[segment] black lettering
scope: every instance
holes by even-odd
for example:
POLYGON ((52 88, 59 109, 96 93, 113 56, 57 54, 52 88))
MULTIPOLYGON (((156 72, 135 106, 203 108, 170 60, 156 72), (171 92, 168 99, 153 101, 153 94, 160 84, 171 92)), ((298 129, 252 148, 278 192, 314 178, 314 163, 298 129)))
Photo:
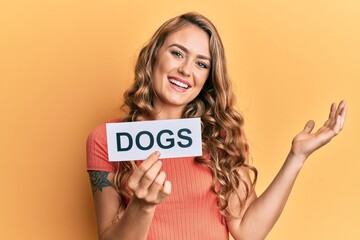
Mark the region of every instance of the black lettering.
POLYGON ((168 138, 167 137, 166 142, 170 143, 167 145, 163 145, 161 141, 161 137, 164 133, 168 133, 170 136, 174 135, 172 131, 170 130, 165 129, 165 130, 160 131, 157 136, 157 142, 160 147, 164 149, 168 149, 174 147, 174 139, 172 138, 168 138))
POLYGON ((178 136, 180 139, 187 140, 187 144, 185 144, 179 141, 177 142, 180 147, 185 148, 190 147, 192 144, 192 138, 188 136, 182 135, 183 132, 185 132, 189 134, 191 134, 191 131, 190 130, 186 128, 183 128, 178 131, 178 136))
POLYGON ((133 142, 132 138, 130 134, 125 132, 119 132, 121 133, 116 133, 117 147, 117 151, 127 151, 131 149, 133 144, 133 142), (127 137, 128 139, 129 145, 126 147, 122 147, 121 144, 121 136, 127 137))
POLYGON ((154 138, 150 132, 148 131, 142 131, 138 133, 135 140, 137 147, 141 150, 148 150, 152 148, 154 144, 154 138), (142 134, 143 135, 145 134, 149 136, 149 138, 150 142, 148 146, 147 147, 141 146, 140 142, 140 138, 142 134))

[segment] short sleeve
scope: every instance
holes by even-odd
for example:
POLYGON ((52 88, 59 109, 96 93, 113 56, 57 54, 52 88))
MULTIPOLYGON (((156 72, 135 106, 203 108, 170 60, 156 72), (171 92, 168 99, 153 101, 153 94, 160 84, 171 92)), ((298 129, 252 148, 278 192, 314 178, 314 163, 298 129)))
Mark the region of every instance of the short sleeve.
POLYGON ((89 135, 87 141, 86 147, 87 165, 87 170, 96 170, 110 172, 116 172, 116 167, 114 162, 109 162, 108 157, 107 143, 106 130, 106 124, 104 123, 93 130, 89 135))

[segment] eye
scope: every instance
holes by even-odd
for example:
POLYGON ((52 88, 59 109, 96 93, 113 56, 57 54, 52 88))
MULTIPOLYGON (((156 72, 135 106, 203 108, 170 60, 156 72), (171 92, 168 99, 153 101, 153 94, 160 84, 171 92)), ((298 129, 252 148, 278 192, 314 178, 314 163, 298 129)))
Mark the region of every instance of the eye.
POLYGON ((183 55, 178 51, 173 50, 172 52, 171 50, 171 54, 177 57, 182 58, 183 58, 183 55))
POLYGON ((207 64, 206 64, 202 62, 198 62, 197 64, 202 68, 207 69, 208 68, 207 64))

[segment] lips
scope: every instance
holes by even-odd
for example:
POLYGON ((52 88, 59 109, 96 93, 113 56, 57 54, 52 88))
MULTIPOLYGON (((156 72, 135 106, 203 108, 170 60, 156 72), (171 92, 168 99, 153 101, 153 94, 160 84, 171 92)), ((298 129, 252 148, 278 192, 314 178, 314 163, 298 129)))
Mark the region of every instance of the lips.
POLYGON ((177 77, 168 77, 169 82, 177 87, 184 89, 189 89, 191 86, 188 82, 184 80, 177 77))

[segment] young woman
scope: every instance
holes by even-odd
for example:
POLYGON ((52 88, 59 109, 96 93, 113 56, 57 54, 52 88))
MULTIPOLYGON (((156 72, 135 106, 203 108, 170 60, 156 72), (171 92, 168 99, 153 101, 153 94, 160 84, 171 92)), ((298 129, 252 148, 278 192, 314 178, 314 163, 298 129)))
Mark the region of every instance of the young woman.
POLYGON ((261 196, 257 197, 254 190, 257 173, 256 169, 249 165, 249 149, 243 129, 243 118, 234 108, 234 97, 227 72, 223 44, 213 24, 203 16, 196 13, 187 13, 167 21, 159 28, 146 46, 141 50, 135 69, 135 82, 125 94, 125 104, 127 111, 125 118, 117 121, 136 121, 187 118, 200 117, 202 122, 203 157, 172 158, 159 160, 161 152, 155 152, 143 161, 122 162, 114 163, 108 161, 105 124, 98 127, 90 134, 87 144, 87 160, 97 218, 99 238, 104 240, 109 239, 178 239, 229 239, 229 233, 236 239, 264 239, 279 217, 284 207, 296 178, 305 161, 310 154, 330 141, 343 127, 347 111, 345 101, 340 102, 338 106, 332 104, 328 120, 317 132, 311 133, 314 127, 313 120, 306 123, 305 128, 293 139, 292 146, 283 166, 271 184, 261 196))

